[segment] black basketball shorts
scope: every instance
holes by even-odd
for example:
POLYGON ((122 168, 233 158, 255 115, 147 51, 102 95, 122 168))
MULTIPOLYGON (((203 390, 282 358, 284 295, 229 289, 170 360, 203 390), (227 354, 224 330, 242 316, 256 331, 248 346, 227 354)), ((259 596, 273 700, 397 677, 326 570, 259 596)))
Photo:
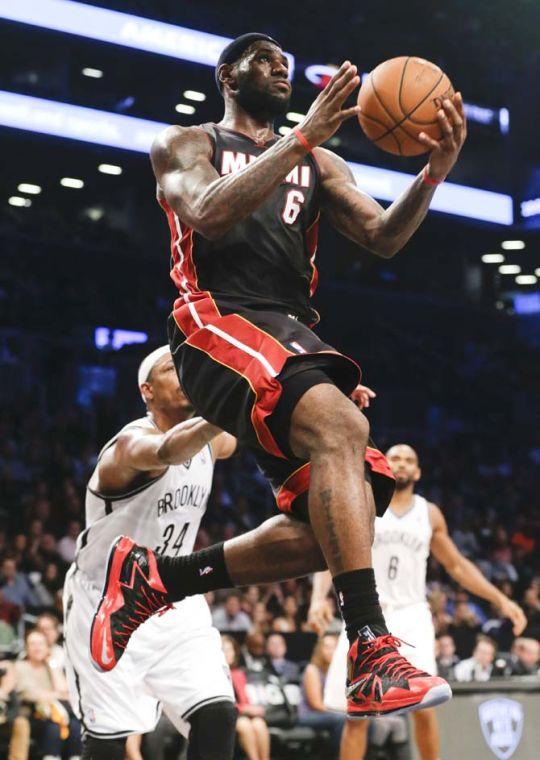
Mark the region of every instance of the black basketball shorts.
MULTIPOLYGON (((305 517, 309 479, 309 462, 295 458, 289 447, 290 418, 297 401, 311 387, 323 382, 333 383, 348 397, 360 381, 361 372, 357 364, 320 340, 308 327, 293 317, 276 311, 255 310, 216 301, 206 292, 177 299, 168 327, 171 350, 182 387, 199 415, 231 434, 253 451, 259 465, 271 484, 280 511, 299 517, 305 517)), ((378 514, 383 514, 394 490, 394 479, 384 455, 370 445, 366 454, 366 472, 373 488, 378 514)))

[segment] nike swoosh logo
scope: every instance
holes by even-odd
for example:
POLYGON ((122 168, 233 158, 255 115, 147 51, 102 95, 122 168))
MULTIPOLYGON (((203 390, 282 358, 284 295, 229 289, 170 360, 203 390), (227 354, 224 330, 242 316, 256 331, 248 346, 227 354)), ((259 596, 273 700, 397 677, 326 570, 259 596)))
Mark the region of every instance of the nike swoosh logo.
POLYGON ((107 638, 106 634, 104 631, 102 642, 102 648, 101 657, 102 661, 106 666, 112 662, 112 657, 108 657, 107 638))

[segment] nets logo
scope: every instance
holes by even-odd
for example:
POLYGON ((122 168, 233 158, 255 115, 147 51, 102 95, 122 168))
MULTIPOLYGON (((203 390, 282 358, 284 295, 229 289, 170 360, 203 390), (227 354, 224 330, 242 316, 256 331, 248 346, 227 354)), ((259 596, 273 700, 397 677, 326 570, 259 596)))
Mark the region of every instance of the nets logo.
POLYGON ((514 700, 503 698, 498 698, 483 702, 479 707, 479 716, 482 732, 489 748, 499 760, 507 760, 512 757, 521 740, 523 730, 524 714, 522 705, 514 700))

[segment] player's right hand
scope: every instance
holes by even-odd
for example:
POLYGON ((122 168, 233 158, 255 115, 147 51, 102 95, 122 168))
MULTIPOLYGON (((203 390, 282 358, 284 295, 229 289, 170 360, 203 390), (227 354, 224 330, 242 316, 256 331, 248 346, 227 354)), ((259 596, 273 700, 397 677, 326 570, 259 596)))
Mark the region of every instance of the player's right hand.
POLYGON ((512 622, 513 626, 513 632, 515 636, 520 636, 527 624, 527 619, 521 607, 507 597, 504 597, 499 606, 501 614, 512 622))
POLYGON ((312 603, 309 608, 307 620, 308 624, 318 636, 322 636, 326 631, 333 618, 331 606, 326 598, 324 600, 312 603))
POLYGON ((360 83, 360 78, 357 73, 357 68, 348 61, 345 61, 313 103, 303 121, 299 124, 299 128, 311 146, 315 147, 329 139, 337 130, 344 120, 358 114, 360 110, 358 106, 343 109, 342 107, 345 101, 360 83))

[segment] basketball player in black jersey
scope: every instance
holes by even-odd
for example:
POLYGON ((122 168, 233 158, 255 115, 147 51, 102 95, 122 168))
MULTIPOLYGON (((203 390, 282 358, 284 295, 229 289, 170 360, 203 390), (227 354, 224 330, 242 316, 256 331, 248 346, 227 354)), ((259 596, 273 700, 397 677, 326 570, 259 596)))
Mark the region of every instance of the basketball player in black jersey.
MULTIPOLYGON (((436 187, 452 169, 467 134, 460 94, 444 101, 438 115, 443 137, 437 142, 422 133, 417 137, 430 151, 427 165, 398 200, 385 210, 357 188, 345 161, 321 146, 358 108, 344 105, 359 83, 356 67, 346 61, 314 102, 300 126, 281 139, 274 134, 273 119, 287 109, 291 92, 286 58, 277 42, 264 34, 248 34, 236 39, 222 52, 215 76, 226 105, 222 122, 189 128, 170 127, 155 140, 151 158, 158 185, 158 199, 168 218, 172 240, 172 278, 180 291, 169 324, 170 345, 182 384, 199 415, 232 434, 252 449, 274 489, 280 511, 308 521, 332 575, 349 638, 348 711, 351 718, 409 710, 444 702, 451 694, 447 683, 413 668, 399 653, 386 628, 378 600, 370 557, 373 513, 383 514, 393 491, 393 477, 384 456, 369 444, 367 420, 350 399, 360 377, 358 365, 321 341, 310 329, 318 318, 308 302, 318 281, 314 261, 320 212, 340 232, 379 257, 390 258, 402 248, 425 217, 436 187)), ((123 536, 112 548, 104 597, 94 619, 113 667, 122 652, 117 632, 133 629, 171 599, 240 582, 243 567, 253 564, 254 542, 229 542, 177 560, 160 559, 123 536), (142 608, 138 602, 150 588, 154 601, 142 608)), ((98 666, 106 669, 97 649, 91 653, 98 666)))

